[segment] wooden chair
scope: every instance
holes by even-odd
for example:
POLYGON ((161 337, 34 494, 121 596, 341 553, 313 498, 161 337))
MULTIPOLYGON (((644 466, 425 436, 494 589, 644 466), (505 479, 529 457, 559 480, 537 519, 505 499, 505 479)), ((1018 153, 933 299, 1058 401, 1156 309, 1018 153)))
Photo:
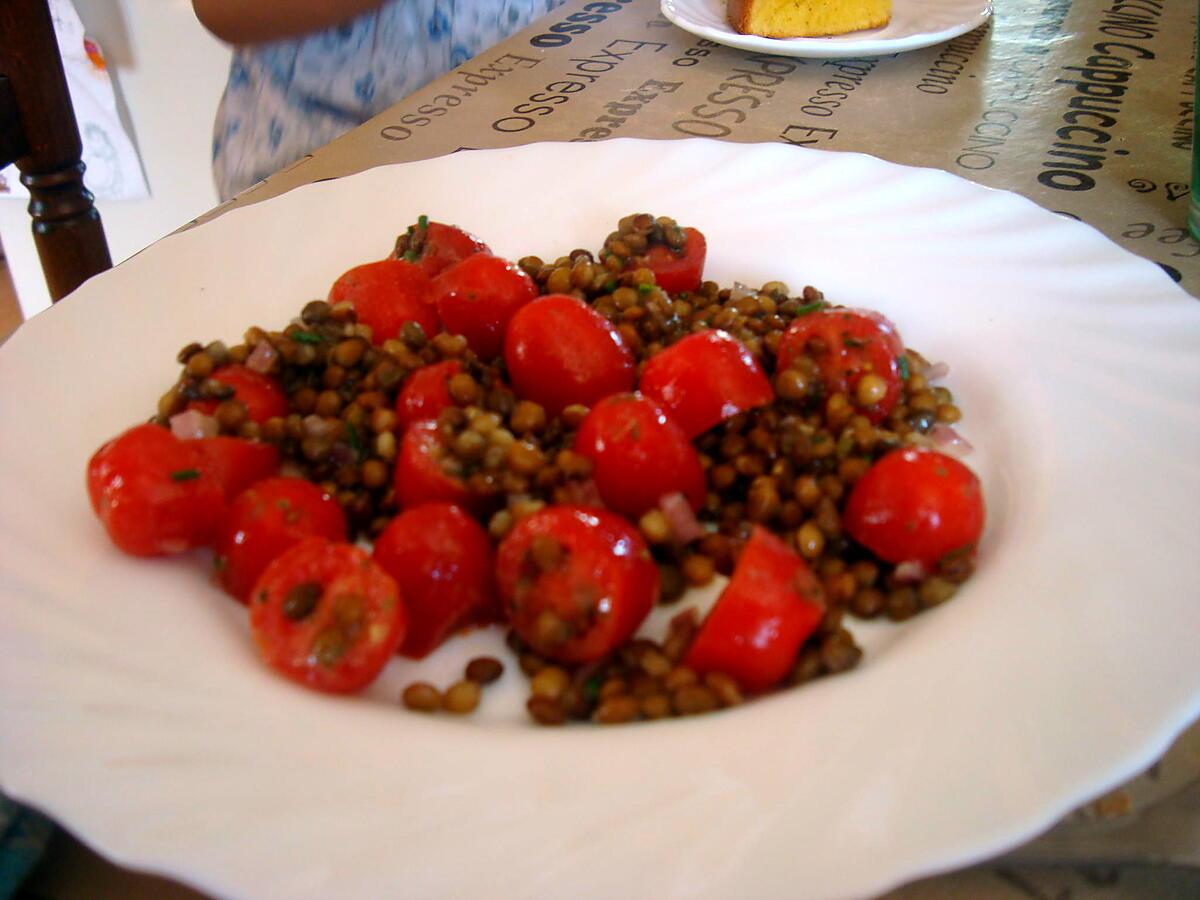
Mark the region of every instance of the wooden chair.
POLYGON ((46 0, 0 0, 0 167, 15 162, 31 198, 29 207, 35 243, 52 300, 58 301, 92 275, 110 268, 112 264, 100 217, 83 182, 82 145, 46 0))

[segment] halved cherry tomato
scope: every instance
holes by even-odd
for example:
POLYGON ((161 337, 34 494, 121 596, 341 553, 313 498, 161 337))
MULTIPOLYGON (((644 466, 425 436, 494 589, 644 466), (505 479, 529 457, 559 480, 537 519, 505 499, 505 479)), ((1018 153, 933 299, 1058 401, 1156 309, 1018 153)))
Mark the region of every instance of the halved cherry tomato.
POLYGON ((495 617, 492 552, 488 536, 479 523, 459 506, 435 502, 404 511, 392 521, 376 540, 373 551, 374 559, 397 581, 408 612, 408 632, 399 652, 414 658, 423 658, 466 623, 495 617))
POLYGON ((502 600, 515 631, 544 657, 577 664, 599 660, 629 638, 643 621, 657 599, 660 575, 638 531, 619 515, 594 508, 550 506, 536 512, 518 522, 499 546, 497 553, 497 579, 502 600))
POLYGON ((654 272, 659 287, 671 294, 696 291, 701 286, 706 255, 706 238, 696 228, 684 228, 685 241, 681 253, 677 253, 664 245, 653 245, 646 251, 644 266, 654 272))
POLYGON ((986 513, 980 482, 972 471, 956 459, 935 451, 920 449, 897 449, 883 456, 856 482, 850 493, 843 515, 843 522, 848 534, 883 560, 894 563, 916 561, 931 568, 951 552, 973 552, 983 530, 986 513))
POLYGON ((780 340, 777 357, 777 371, 787 370, 800 355, 808 354, 815 363, 827 393, 844 392, 852 405, 858 408, 874 423, 881 421, 895 408, 901 396, 902 386, 895 347, 900 345, 896 332, 871 316, 849 309, 824 309, 796 318, 780 340), (877 395, 860 396, 860 385, 867 376, 877 376, 881 388, 877 395))
POLYGON ((352 268, 339 277, 330 290, 327 301, 332 304, 347 302, 353 305, 359 322, 372 328, 372 342, 378 345, 398 336, 404 324, 409 321, 416 322, 430 338, 439 331, 439 322, 430 297, 430 278, 421 267, 403 260, 385 259, 352 268))
POLYGON ((540 403, 552 417, 571 404, 590 405, 608 395, 631 390, 635 380, 635 359, 610 322, 583 302, 567 295, 547 295, 525 305, 511 318, 505 341, 505 359, 513 386, 520 397, 540 403))
POLYGON ((237 496, 217 533, 214 549, 219 581, 227 592, 243 603, 247 603, 253 586, 267 565, 277 556, 305 538, 316 536, 343 542, 348 535, 345 514, 336 500, 313 483, 303 479, 283 477, 260 481, 237 496))
POLYGON ((511 262, 489 254, 477 253, 466 258, 442 272, 433 282, 432 291, 443 326, 449 333, 464 335, 471 349, 483 360, 490 360, 502 353, 504 336, 510 320, 517 310, 538 296, 537 284, 524 271, 511 262))
POLYGON ((416 421, 436 419, 443 410, 454 404, 448 389, 449 379, 463 370, 460 361, 452 359, 422 367, 411 374, 404 383, 397 397, 395 408, 401 432, 416 421))
POLYGON ((466 257, 476 253, 490 253, 488 246, 471 234, 455 226, 423 219, 409 228, 397 245, 397 257, 417 264, 432 278, 466 257))
POLYGON ((205 459, 207 469, 223 487, 226 498, 231 500, 251 485, 272 475, 279 467, 279 452, 275 447, 261 442, 226 436, 196 439, 194 442, 205 459))
POLYGON ((695 513, 704 505, 707 488, 706 478, 698 453, 680 427, 652 400, 639 394, 610 395, 594 405, 580 427, 575 439, 574 450, 593 461, 593 479, 606 506, 634 520, 656 505, 664 495, 681 492, 695 513))
POLYGON ((340 693, 357 692, 375 679, 402 642, 406 629, 406 611, 396 582, 361 548, 316 537, 304 540, 278 556, 267 566, 252 590, 250 624, 262 658, 273 668, 294 681, 321 691, 340 693))
MULTIPOLYGON (((250 420, 260 424, 270 418, 287 415, 289 410, 286 394, 276 379, 239 364, 228 364, 215 370, 209 377, 234 389, 233 399, 243 402, 250 420)), ((214 399, 191 401, 187 406, 210 416, 214 413, 220 401, 214 399)))
POLYGON ((803 642, 819 626, 825 606, 820 584, 803 560, 781 540, 762 527, 755 526, 727 585, 703 623, 685 657, 685 664, 699 673, 719 671, 734 677, 743 689, 754 692, 763 691, 778 683, 789 671, 803 642))
POLYGON ((444 502, 464 504, 473 510, 479 501, 470 494, 464 479, 447 473, 441 465, 446 453, 444 440, 439 432, 436 421, 424 420, 413 423, 403 435, 393 475, 393 484, 399 505, 403 510, 431 502, 444 502))
POLYGON ((209 543, 226 507, 224 487, 207 467, 206 459, 195 441, 182 441, 164 428, 149 423, 132 428, 105 444, 91 457, 87 469, 87 487, 93 508, 116 547, 131 555, 152 556, 178 553, 209 543))
POLYGON ((744 411, 769 404, 774 398, 774 392, 762 368, 746 347, 726 332, 710 330, 692 334, 651 357, 643 368, 638 389, 662 405, 667 414, 680 425, 689 438, 694 438, 726 419, 744 411))

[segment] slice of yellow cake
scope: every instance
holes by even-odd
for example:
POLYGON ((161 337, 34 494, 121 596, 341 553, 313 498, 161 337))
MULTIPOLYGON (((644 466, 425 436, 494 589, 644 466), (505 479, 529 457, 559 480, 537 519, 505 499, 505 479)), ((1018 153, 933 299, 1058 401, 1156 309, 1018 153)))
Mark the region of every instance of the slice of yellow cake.
POLYGON ((890 20, 892 0, 727 0, 727 17, 731 26, 740 33, 776 38, 807 37, 834 35, 883 26, 890 20))

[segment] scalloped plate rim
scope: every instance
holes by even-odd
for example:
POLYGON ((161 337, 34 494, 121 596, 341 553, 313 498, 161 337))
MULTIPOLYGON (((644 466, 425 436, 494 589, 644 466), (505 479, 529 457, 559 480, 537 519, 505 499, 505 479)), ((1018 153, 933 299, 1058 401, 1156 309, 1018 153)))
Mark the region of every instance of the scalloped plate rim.
MULTIPOLYGON (((1158 728, 1141 736, 1115 760, 1086 779, 1087 789, 1075 788, 1055 803, 1044 803, 971 839, 963 839, 972 849, 959 846, 943 855, 930 855, 904 863, 894 862, 886 875, 877 871, 870 877, 859 871, 853 890, 880 890, 907 879, 980 859, 1038 832, 1079 802, 1107 788, 1153 760, 1200 711, 1200 691, 1193 692, 1188 702, 1179 704, 1171 715, 1160 716, 1158 728)), ((731 145, 699 140, 680 143, 698 148, 696 154, 760 154, 802 153, 814 164, 857 165, 902 181, 918 176, 933 176, 947 186, 947 191, 958 190, 977 197, 989 196, 1017 212, 1020 217, 1036 219, 1050 231, 1070 236, 1073 241, 1112 259, 1114 264, 1164 297, 1183 294, 1156 266, 1110 243, 1091 227, 1058 219, 1020 196, 982 188, 937 169, 920 169, 898 166, 861 154, 840 154, 774 145, 758 145, 771 150, 758 150, 748 145, 731 145)), ((407 172, 418 172, 421 166, 438 167, 448 164, 442 159, 379 168, 345 179, 302 187, 274 201, 268 201, 233 210, 212 223, 170 237, 142 253, 136 265, 125 264, 111 276, 103 276, 85 286, 70 307, 56 306, 41 324, 35 318, 32 329, 19 331, 17 344, 0 349, 0 361, 6 362, 13 357, 12 346, 20 347, 61 318, 73 316, 83 296, 105 292, 110 284, 119 288, 124 273, 155 265, 156 258, 183 251, 197 239, 187 237, 202 231, 207 236, 228 230, 234 236, 241 224, 250 224, 256 219, 285 213, 289 206, 326 203, 339 197, 351 179, 361 179, 362 185, 375 178, 383 185, 407 172)), ((178 877, 189 868, 177 859, 163 860, 129 845, 122 846, 120 837, 83 833, 83 839, 129 863, 178 877)), ((471 151, 502 163, 509 154, 551 156, 576 153, 606 155, 600 144, 587 151, 566 145, 541 145, 541 150, 528 147, 508 150, 471 151)), ((71 797, 57 803, 37 789, 23 790, 21 773, 5 772, 4 783, 25 799, 44 802, 70 824, 71 797)), ((659 143, 624 139, 612 142, 614 155, 629 149, 659 143)), ((206 874, 197 873, 190 881, 199 885, 218 885, 206 874)), ((4 693, 0 693, 0 715, 8 715, 4 693)), ((0 760, 8 760, 10 753, 0 747, 0 760)), ((629 735, 642 743, 646 735, 629 735)), ((705 727, 687 722, 686 728, 705 727)), ((233 884, 224 884, 219 889, 232 888, 233 884)), ((0 380, 5 375, 0 363, 0 380)))

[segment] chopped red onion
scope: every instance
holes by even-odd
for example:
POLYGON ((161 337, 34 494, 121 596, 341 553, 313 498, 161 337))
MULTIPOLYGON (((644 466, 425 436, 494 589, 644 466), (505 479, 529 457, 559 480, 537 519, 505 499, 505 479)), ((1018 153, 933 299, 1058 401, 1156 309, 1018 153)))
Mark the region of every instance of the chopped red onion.
POLYGON ((894 578, 900 582, 913 583, 922 581, 927 577, 928 572, 924 564, 916 560, 910 560, 899 563, 894 571, 894 578))
POLYGON ((264 374, 269 372, 278 356, 277 350, 266 340, 260 340, 246 359, 245 366, 249 369, 264 374))
POLYGON ((336 443, 331 447, 329 459, 337 465, 349 465, 356 462, 357 454, 351 447, 341 443, 336 443))
POLYGON ((338 421, 334 419, 327 419, 315 414, 310 414, 303 419, 303 423, 305 432, 308 436, 316 438, 330 436, 337 427, 338 421))
POLYGON ((704 536, 706 532, 694 514, 687 500, 681 492, 676 492, 662 496, 659 502, 659 507, 670 525, 673 537, 678 543, 686 543, 704 536))
POLYGON ((217 421, 214 417, 203 414, 199 410, 191 409, 172 416, 169 420, 172 433, 175 437, 184 440, 197 439, 217 436, 219 429, 217 421))
POLYGON ((966 455, 973 451, 973 446, 953 428, 943 423, 937 423, 930 430, 928 434, 935 448, 950 455, 958 457, 966 455))
POLYGON ((927 382, 933 382, 945 377, 949 372, 949 365, 944 362, 938 362, 929 366, 923 374, 927 382))
POLYGON ((563 496, 561 502, 582 506, 598 507, 604 505, 594 480, 588 479, 583 481, 573 480, 567 481, 562 487, 563 496))
POLYGON ((735 302, 743 298, 757 296, 757 291, 743 283, 735 281, 730 291, 730 299, 735 302))

